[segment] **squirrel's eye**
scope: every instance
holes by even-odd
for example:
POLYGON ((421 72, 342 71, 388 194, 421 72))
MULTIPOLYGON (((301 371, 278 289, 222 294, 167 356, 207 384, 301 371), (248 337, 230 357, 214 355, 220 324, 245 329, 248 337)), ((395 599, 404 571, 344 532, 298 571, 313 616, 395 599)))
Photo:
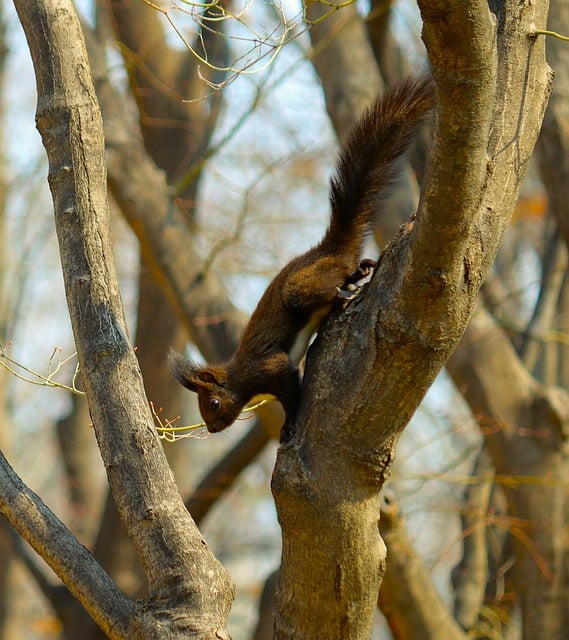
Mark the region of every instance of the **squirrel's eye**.
POLYGON ((210 409, 214 410, 218 410, 220 408, 221 404, 220 400, 217 398, 213 398, 209 401, 209 405, 210 409))

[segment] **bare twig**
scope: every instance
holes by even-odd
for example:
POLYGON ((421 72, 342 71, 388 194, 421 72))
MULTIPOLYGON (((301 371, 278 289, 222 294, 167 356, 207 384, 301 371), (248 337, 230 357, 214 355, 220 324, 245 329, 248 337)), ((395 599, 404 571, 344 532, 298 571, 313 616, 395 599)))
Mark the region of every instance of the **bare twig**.
POLYGON ((84 392, 78 388, 76 383, 79 373, 79 362, 76 363, 75 368, 70 385, 54 380, 54 378, 62 369, 67 364, 71 361, 76 358, 77 354, 75 353, 61 360, 61 355, 62 349, 58 347, 54 348, 53 352, 49 359, 48 371, 47 374, 40 373, 16 361, 8 356, 4 346, 0 344, 0 366, 22 381, 38 386, 42 386, 62 389, 80 396, 85 396, 84 392), (59 357, 56 362, 55 368, 52 370, 52 363, 57 353, 59 357))

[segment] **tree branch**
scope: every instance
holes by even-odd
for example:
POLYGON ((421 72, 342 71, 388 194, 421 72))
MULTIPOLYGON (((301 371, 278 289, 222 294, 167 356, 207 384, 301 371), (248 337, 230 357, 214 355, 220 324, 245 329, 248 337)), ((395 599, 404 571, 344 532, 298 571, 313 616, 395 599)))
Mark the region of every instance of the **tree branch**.
POLYGON ((131 637, 157 637, 165 632, 163 619, 167 620, 169 637, 226 638, 225 622, 233 594, 232 582, 210 551, 187 512, 179 495, 154 427, 134 352, 128 338, 112 255, 101 118, 96 100, 80 25, 70 0, 17 0, 16 6, 27 37, 36 73, 38 96, 37 122, 50 162, 49 179, 54 201, 55 216, 67 298, 84 385, 98 442, 119 512, 140 557, 148 579, 150 599, 138 608, 131 637))
MULTIPOLYGON (((105 0, 116 32, 119 37, 132 92, 138 103, 140 123, 145 145, 158 166, 167 172, 170 184, 175 184, 199 158, 203 156, 208 144, 217 113, 215 106, 221 94, 212 90, 199 75, 197 60, 187 50, 173 47, 166 40, 163 16, 154 8, 144 3, 105 0)), ((178 196, 186 200, 189 218, 193 216, 195 210, 197 183, 195 179, 188 183, 178 196)), ((225 39, 220 35, 215 39, 225 48, 225 39)), ((203 34, 199 33, 195 38, 204 44, 203 34)))
POLYGON ((125 639, 130 638, 132 618, 134 614, 134 604, 119 590, 111 579, 101 568, 90 553, 79 543, 75 537, 44 504, 39 497, 29 490, 9 465, 4 457, 0 452, 0 511, 20 535, 27 540, 40 556, 44 559, 110 638, 125 639))
POLYGON ((494 470, 491 462, 485 450, 481 449, 476 459, 472 475, 481 482, 469 485, 465 488, 461 515, 463 556, 460 561, 452 570, 451 579, 454 590, 454 614, 462 628, 468 630, 475 626, 483 604, 488 575, 488 559, 486 522, 492 490, 494 470))
MULTIPOLYGON (((438 88, 438 113, 419 216, 414 232, 413 259, 417 261, 416 276, 424 279, 430 271, 434 280, 443 279, 449 296, 456 295, 464 278, 462 261, 475 223, 486 176, 487 144, 494 105, 497 61, 495 21, 485 0, 471 0, 459 3, 443 0, 436 2, 419 1, 423 22, 423 35, 438 88)), ((441 305, 447 301, 441 296, 441 305)))
POLYGON ((500 35, 484 1, 436 3, 437 8, 448 10, 452 19, 448 28, 441 24, 439 35, 461 41, 459 51, 471 57, 459 63, 460 72, 445 74, 444 64, 453 69, 457 59, 443 55, 445 41, 435 42, 435 28, 430 33, 436 76, 442 103, 435 122, 437 152, 428 161, 444 165, 428 170, 426 193, 414 228, 409 224, 382 254, 382 261, 362 300, 328 317, 309 354, 296 433, 290 442, 279 449, 272 485, 283 534, 283 562, 277 599, 276 638, 309 638, 325 635, 324 628, 337 638, 368 634, 376 602, 369 597, 380 584, 385 551, 377 532, 378 492, 388 474, 396 442, 435 377, 459 341, 473 307, 480 286, 497 251, 501 235, 510 218, 520 184, 536 138, 550 86, 543 48, 527 37, 532 24, 544 25, 547 3, 520 8, 515 0, 505 3, 500 35), (467 107, 466 114, 459 119, 447 108, 452 94, 457 104, 473 99, 481 113, 467 107), (447 144, 445 137, 466 143, 471 157, 447 144), (448 186, 443 179, 453 185, 453 211, 441 196, 448 186), (313 615, 321 601, 327 601, 326 619, 313 615), (463 163, 457 174, 452 171, 456 155, 463 163), (496 171, 486 172, 486 153, 496 171), (480 90, 473 92, 470 81, 480 81, 480 90), (496 76, 503 82, 503 90, 496 91, 496 76), (498 59, 489 44, 497 41, 498 59), (443 218, 443 211, 449 214, 452 225, 443 218))

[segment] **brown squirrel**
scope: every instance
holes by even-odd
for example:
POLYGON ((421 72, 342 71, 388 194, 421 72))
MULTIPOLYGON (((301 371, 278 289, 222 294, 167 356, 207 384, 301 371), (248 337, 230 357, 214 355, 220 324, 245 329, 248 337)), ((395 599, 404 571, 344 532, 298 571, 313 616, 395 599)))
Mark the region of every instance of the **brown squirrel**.
POLYGON ((287 414, 282 439, 288 439, 294 425, 301 398, 301 383, 298 365, 305 353, 310 339, 344 287, 368 275, 375 262, 370 260, 359 261, 362 245, 376 211, 378 202, 397 174, 397 160, 405 151, 419 126, 434 105, 434 84, 431 75, 407 78, 380 98, 363 114, 350 133, 340 154, 330 188, 331 217, 328 229, 320 243, 286 265, 275 277, 261 298, 247 325, 236 353, 229 362, 216 366, 201 366, 174 352, 170 353, 170 367, 175 378, 184 386, 198 394, 200 412, 210 432, 219 432, 232 424, 249 401, 260 393, 277 397, 287 414))

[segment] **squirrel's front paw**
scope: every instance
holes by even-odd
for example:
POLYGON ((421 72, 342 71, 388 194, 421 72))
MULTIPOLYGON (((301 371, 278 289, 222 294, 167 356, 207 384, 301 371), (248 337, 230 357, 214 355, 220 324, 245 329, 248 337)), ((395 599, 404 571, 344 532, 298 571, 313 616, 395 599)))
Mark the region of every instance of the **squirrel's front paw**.
POLYGON ((345 286, 352 284, 362 286, 370 279, 374 272, 374 271, 377 266, 377 261, 372 259, 367 258, 361 260, 359 265, 355 272, 353 273, 346 279, 345 286), (366 282, 362 282, 364 279, 366 282))
POLYGON ((359 283, 359 281, 363 280, 372 276, 377 266, 377 261, 372 259, 367 258, 362 260, 361 260, 357 270, 351 277, 354 278, 354 282, 359 283))
POLYGON ((377 265, 377 261, 370 259, 363 259, 355 272, 348 277, 343 287, 337 289, 337 297, 347 303, 357 297, 360 292, 369 281, 371 278, 377 265))

